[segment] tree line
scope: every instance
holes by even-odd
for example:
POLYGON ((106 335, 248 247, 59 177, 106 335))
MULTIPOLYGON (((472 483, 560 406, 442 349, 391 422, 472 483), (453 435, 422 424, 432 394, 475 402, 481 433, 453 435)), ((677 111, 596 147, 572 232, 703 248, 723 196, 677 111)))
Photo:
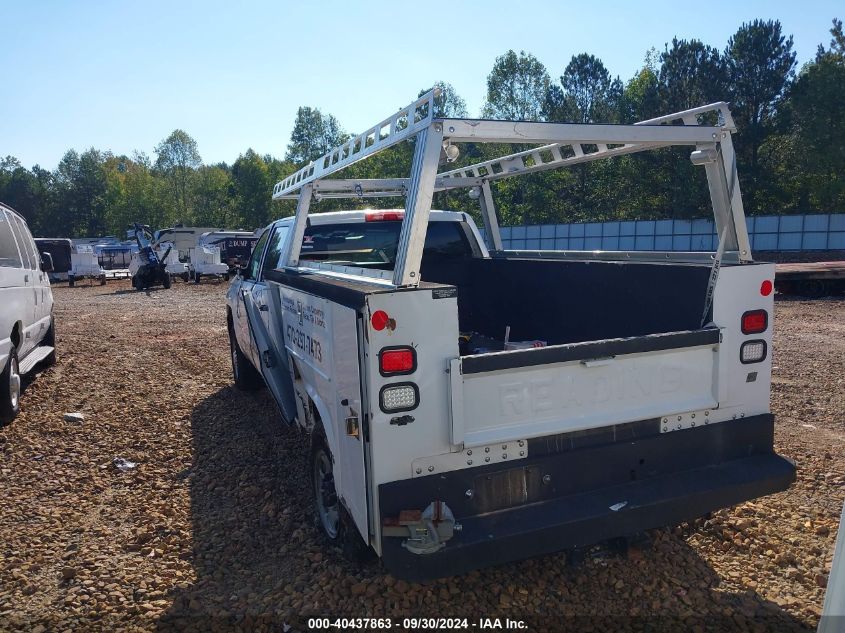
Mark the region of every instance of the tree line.
MULTIPOLYGON (((631 123, 717 101, 729 101, 738 130, 734 137, 746 213, 755 215, 845 211, 845 37, 841 20, 833 19, 828 46, 820 44, 813 60, 797 70, 792 37, 785 34, 778 20, 744 22, 721 50, 695 39, 674 39, 660 52, 650 49, 640 70, 626 81, 612 75, 599 58, 589 53, 576 54, 556 78, 532 53, 509 51, 497 58, 487 78, 487 92, 481 115, 488 118, 589 123, 631 123)), ((292 201, 271 202, 273 184, 350 137, 338 120, 317 108, 299 107, 284 160, 248 149, 232 163, 204 164, 194 138, 178 128, 154 148, 154 158, 138 150, 129 156, 91 148, 80 153, 70 149, 52 172, 37 165, 28 169, 12 156, 0 157, 0 199, 23 213, 36 235, 68 237, 119 234, 132 222, 139 221, 158 228, 175 224, 253 229, 294 211, 292 201)), ((503 224, 699 217, 710 215, 706 178, 689 160, 689 148, 668 148, 500 181, 495 188, 496 203, 503 224)), ((359 178, 408 176, 413 139, 347 169, 340 176, 359 178)), ((441 93, 435 104, 436 116, 468 117, 465 102, 449 83, 439 82, 441 93)), ((522 149, 518 146, 467 145, 454 168, 522 149)), ((477 204, 464 191, 439 194, 434 206, 476 213, 477 204)), ((354 206, 396 206, 396 199, 322 201, 318 208, 327 209, 354 206)))

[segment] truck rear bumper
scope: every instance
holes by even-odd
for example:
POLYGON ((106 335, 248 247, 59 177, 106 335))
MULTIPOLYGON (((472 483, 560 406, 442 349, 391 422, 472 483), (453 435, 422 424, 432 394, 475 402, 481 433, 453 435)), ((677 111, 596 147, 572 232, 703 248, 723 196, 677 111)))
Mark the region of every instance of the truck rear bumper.
POLYGON ((657 424, 640 423, 636 436, 580 448, 561 438, 534 445, 527 458, 514 463, 455 471, 383 484, 379 487, 381 518, 394 517, 402 510, 425 508, 432 500, 444 501, 462 526, 440 551, 423 556, 404 549, 401 537, 382 538, 382 557, 386 568, 396 577, 417 580, 448 576, 479 568, 634 534, 647 529, 676 524, 731 505, 786 489, 795 478, 795 465, 773 452, 773 415, 762 415, 665 434, 654 434, 657 424))

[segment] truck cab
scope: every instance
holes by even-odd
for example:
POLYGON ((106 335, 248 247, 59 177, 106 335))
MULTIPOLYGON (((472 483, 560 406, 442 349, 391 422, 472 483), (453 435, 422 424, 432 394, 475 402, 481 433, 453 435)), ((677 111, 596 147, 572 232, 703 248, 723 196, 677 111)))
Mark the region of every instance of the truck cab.
POLYGON ((433 119, 429 95, 276 185, 274 198, 296 197, 297 216, 277 221, 263 231, 248 266, 226 295, 234 380, 242 388, 269 387, 286 421, 311 433, 311 471, 316 512, 326 536, 352 551, 373 549, 394 575, 411 579, 433 578, 562 549, 577 548, 694 518, 714 510, 785 489, 795 478, 795 465, 774 453, 770 392, 774 265, 752 262, 731 155, 729 113, 724 103, 635 126, 607 126, 433 119), (721 240, 716 253, 534 252, 502 250, 491 185, 501 178, 678 143, 695 146, 691 158, 706 171, 721 240), (324 177, 407 136, 417 135, 412 175, 407 179, 343 180, 324 177), (554 141, 551 145, 440 173, 445 147, 478 140, 497 143, 554 141), (324 197, 404 196, 404 209, 308 213, 324 197), (468 213, 431 210, 434 192, 466 187, 480 206, 484 240, 468 213), (719 111, 719 126, 700 125, 699 112, 719 111), (600 149, 586 155, 587 143, 600 149))

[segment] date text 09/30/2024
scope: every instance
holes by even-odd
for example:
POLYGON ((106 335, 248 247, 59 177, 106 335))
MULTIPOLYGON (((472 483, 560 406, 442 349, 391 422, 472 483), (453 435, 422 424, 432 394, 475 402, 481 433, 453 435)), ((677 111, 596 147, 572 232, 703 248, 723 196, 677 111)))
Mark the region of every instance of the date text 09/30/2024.
POLYGON ((389 618, 308 618, 308 630, 352 630, 356 629, 375 630, 389 630, 395 627, 407 630, 488 630, 525 630, 529 627, 523 620, 504 618, 479 618, 475 619, 461 618, 405 618, 401 620, 389 618))

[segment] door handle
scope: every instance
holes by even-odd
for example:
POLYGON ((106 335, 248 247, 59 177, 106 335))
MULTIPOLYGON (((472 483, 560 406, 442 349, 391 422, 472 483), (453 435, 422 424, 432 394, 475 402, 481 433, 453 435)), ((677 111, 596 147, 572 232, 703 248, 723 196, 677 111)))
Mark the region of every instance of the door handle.
POLYGON ((24 279, 25 283, 28 283, 29 281, 29 275, 27 274, 26 273, 24 279))
POLYGON ((264 304, 259 306, 259 310, 262 312, 267 312, 269 309, 268 305, 264 304))

